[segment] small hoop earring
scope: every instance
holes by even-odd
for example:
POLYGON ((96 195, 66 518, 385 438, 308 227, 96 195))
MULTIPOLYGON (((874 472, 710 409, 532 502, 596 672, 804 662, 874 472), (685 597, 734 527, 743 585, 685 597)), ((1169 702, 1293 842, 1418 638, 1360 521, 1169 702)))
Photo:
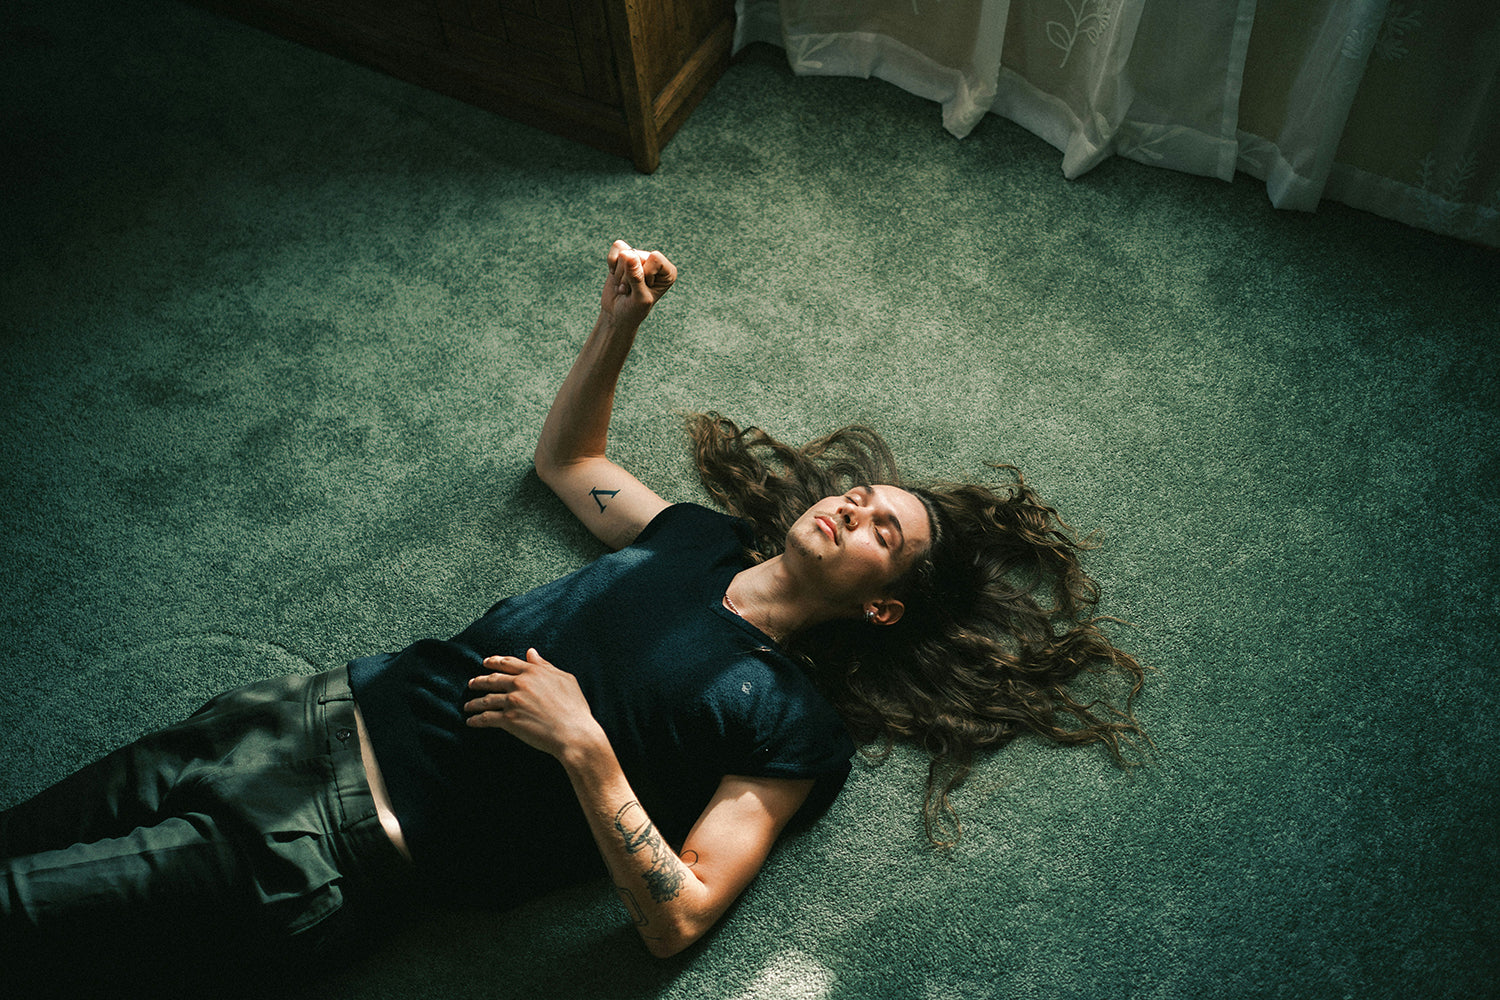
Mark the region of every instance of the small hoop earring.
POLYGON ((874 624, 876 615, 876 611, 871 608, 867 608, 864 612, 864 617, 867 623, 874 624))

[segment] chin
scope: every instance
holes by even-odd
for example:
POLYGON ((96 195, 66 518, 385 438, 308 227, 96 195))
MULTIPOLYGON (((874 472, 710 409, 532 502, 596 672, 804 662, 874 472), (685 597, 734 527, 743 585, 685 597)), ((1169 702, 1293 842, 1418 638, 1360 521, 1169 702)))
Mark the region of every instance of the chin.
POLYGON ((822 555, 818 550, 817 543, 828 541, 826 537, 816 523, 811 521, 805 524, 797 523, 787 535, 785 548, 789 551, 794 550, 807 557, 814 559, 823 559, 822 555))
POLYGON ((815 538, 798 531, 788 533, 783 556, 787 567, 795 576, 821 575, 821 565, 826 555, 817 547, 817 542, 822 536, 815 538))

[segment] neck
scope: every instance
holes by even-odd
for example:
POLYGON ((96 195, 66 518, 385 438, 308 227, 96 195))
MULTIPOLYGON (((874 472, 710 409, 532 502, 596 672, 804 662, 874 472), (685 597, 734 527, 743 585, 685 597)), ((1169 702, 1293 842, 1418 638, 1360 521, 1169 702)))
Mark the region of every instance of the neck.
POLYGON ((818 595, 803 593, 783 567, 781 556, 776 557, 741 571, 732 579, 726 594, 736 613, 776 640, 783 641, 802 630, 830 619, 833 615, 818 595))

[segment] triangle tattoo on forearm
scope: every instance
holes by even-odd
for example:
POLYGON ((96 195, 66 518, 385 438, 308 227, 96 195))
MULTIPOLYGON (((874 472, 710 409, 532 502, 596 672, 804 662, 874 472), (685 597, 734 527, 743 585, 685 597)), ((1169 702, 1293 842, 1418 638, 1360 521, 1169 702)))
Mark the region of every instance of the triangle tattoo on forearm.
POLYGON ((595 488, 590 490, 590 494, 595 500, 599 507, 601 514, 605 511, 606 505, 602 497, 614 498, 621 491, 617 490, 606 490, 595 488))

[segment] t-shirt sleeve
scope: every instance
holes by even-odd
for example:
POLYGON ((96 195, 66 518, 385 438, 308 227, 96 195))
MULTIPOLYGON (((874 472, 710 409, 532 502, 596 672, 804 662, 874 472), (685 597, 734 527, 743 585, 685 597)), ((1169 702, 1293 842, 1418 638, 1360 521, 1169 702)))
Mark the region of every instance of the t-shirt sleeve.
POLYGON ((793 826, 802 826, 819 818, 840 793, 851 771, 850 761, 855 749, 841 718, 799 671, 798 683, 779 706, 765 706, 760 714, 760 727, 752 758, 757 766, 748 776, 816 780, 808 798, 793 818, 793 826))
POLYGON ((660 511, 642 530, 633 545, 661 548, 685 548, 718 552, 728 545, 736 549, 750 538, 751 531, 747 523, 730 515, 693 503, 675 503, 660 511))
POLYGON ((718 695, 720 711, 739 738, 730 741, 741 757, 725 762, 725 772, 752 777, 801 778, 836 778, 840 784, 847 774, 854 746, 840 717, 799 669, 779 657, 769 660, 751 657, 726 675, 718 695))

